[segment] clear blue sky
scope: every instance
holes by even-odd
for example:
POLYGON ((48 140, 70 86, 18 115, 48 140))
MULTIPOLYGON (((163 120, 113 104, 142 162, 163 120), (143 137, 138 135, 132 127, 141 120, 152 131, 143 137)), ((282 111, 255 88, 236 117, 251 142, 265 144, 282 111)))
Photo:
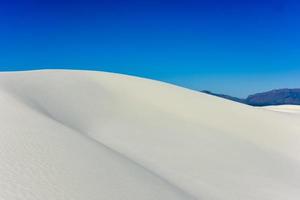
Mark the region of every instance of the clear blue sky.
POLYGON ((10 1, 0 1, 0 71, 51 68, 89 69, 115 72, 141 76, 173 83, 198 90, 208 89, 217 92, 240 96, 273 88, 300 87, 300 1, 294 0, 212 0, 200 1, 182 0, 158 1, 154 0, 118 1, 111 0, 103 1, 63 1, 40 1, 36 0, 10 1))

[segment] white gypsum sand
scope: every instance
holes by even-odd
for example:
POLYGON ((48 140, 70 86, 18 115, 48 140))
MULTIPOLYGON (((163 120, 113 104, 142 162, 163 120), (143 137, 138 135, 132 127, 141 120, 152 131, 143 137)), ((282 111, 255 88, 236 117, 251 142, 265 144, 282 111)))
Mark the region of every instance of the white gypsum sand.
POLYGON ((252 107, 204 94, 161 82, 110 73, 82 71, 46 70, 36 71, 0 73, 0 199, 11 200, 19 199, 26 200, 95 200, 166 200, 173 199, 228 200, 300 200, 300 116, 271 111, 264 108, 252 107))
POLYGON ((280 112, 292 114, 300 114, 300 105, 281 105, 279 106, 267 106, 263 107, 266 108, 266 109, 280 112))

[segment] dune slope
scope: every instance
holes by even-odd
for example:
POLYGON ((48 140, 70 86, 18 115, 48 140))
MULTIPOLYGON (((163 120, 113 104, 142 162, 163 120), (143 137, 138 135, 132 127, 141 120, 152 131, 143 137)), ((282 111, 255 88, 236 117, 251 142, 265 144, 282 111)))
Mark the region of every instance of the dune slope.
POLYGON ((38 199, 157 199, 252 200, 295 200, 300 198, 300 116, 296 114, 287 114, 262 108, 255 108, 160 82, 122 75, 99 72, 54 70, 0 73, 0 199, 15 199, 33 200, 38 199))

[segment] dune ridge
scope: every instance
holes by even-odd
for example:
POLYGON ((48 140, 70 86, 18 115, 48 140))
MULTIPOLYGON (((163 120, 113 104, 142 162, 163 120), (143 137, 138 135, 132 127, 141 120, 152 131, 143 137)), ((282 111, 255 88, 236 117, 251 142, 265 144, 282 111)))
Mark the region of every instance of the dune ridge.
POLYGON ((300 176, 300 118, 298 114, 287 114, 266 109, 247 106, 161 82, 123 75, 101 72, 58 70, 42 70, 38 71, 0 73, 0 162, 4 163, 0 168, 0 197, 4 199, 162 199, 220 199, 267 200, 300 199, 300 176))

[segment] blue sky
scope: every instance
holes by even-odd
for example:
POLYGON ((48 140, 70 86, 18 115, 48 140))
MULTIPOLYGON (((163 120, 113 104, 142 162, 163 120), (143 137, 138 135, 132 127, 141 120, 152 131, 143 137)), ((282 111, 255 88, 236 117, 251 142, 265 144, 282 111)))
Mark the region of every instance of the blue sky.
POLYGON ((236 0, 176 1, 157 0, 146 1, 118 1, 114 0, 100 1, 54 1, 25 0, 21 1, 0 1, 0 71, 51 68, 88 69, 130 74, 160 80, 199 90, 205 89, 238 96, 245 96, 250 93, 268 90, 273 88, 300 87, 300 1, 292 0, 236 0))

